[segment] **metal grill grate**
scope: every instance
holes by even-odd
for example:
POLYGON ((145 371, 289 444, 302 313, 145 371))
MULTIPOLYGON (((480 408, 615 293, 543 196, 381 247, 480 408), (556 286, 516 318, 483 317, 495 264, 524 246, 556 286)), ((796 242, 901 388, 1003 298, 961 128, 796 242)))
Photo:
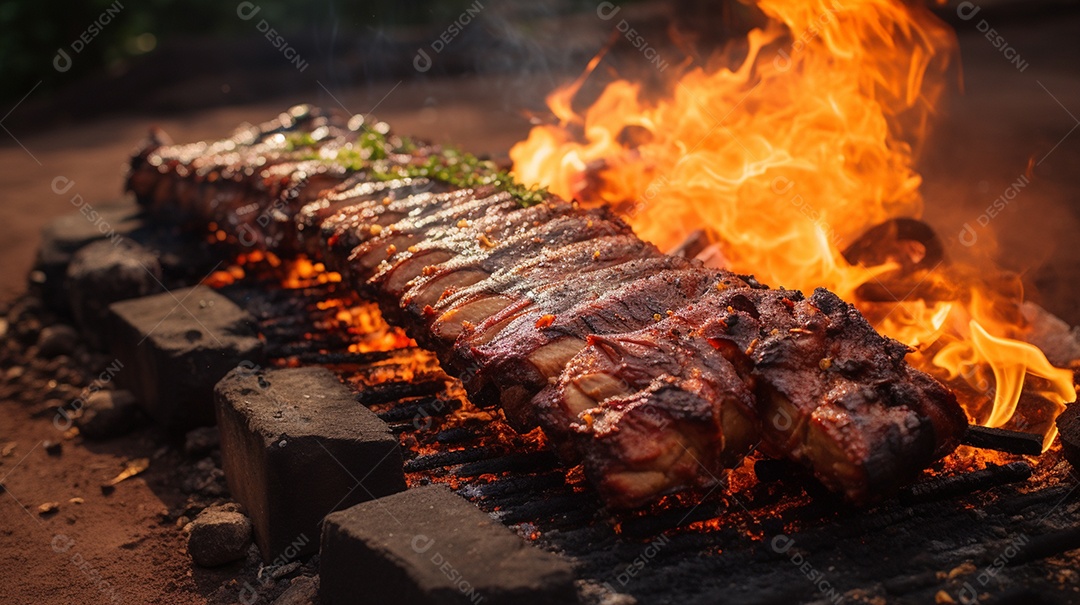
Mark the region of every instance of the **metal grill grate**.
POLYGON ((1062 559, 1046 559, 1080 545, 1075 519, 1077 480, 1054 452, 1040 458, 1030 481, 1031 467, 1024 461, 967 473, 942 474, 911 487, 901 496, 869 509, 851 508, 784 463, 762 460, 739 469, 727 486, 705 494, 672 496, 644 511, 614 515, 605 510, 575 469, 566 469, 544 446, 541 434, 517 435, 492 411, 478 410, 469 403, 459 383, 442 373, 431 354, 412 346, 385 346, 393 329, 381 324, 361 335, 335 318, 342 308, 354 306, 374 315, 374 307, 352 299, 333 283, 293 289, 282 288, 280 276, 252 271, 246 278, 221 290, 256 315, 275 365, 326 365, 358 390, 358 404, 370 406, 393 429, 404 447, 406 475, 411 485, 442 481, 538 546, 574 560, 583 601, 597 603, 655 603, 932 602, 966 602, 990 595, 1024 598, 1027 603, 1056 602, 1070 593, 1080 580, 1045 582, 1062 559), (1062 528, 1072 528, 1071 538, 1059 538, 1062 528), (357 344, 375 347, 357 352, 357 344))

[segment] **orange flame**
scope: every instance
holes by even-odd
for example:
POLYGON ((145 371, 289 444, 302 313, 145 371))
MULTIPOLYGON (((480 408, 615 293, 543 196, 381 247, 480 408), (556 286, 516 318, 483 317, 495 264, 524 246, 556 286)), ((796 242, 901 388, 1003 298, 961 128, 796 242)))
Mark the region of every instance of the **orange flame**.
MULTIPOLYGON (((926 10, 893 0, 758 0, 757 5, 771 21, 749 33, 743 46, 726 53, 722 69, 685 69, 661 100, 646 100, 639 85, 623 79, 612 81, 583 116, 573 112, 571 101, 599 60, 599 55, 577 81, 552 93, 547 102, 561 122, 533 128, 528 138, 511 149, 515 175, 526 184, 547 186, 553 193, 590 203, 608 203, 624 214, 638 233, 661 247, 673 248, 699 228, 709 236, 713 261, 771 284, 807 290, 822 286, 857 304, 883 333, 915 347, 913 362, 952 384, 959 378, 968 386, 961 395, 973 421, 1000 427, 1012 418, 1028 375, 1049 383, 1034 391, 1060 410, 1076 396, 1071 372, 1053 367, 1038 348, 1020 341, 1025 330, 1020 320, 1003 318, 998 308, 1018 305, 1020 297, 986 286, 978 271, 922 266, 910 271, 899 290, 892 281, 903 268, 903 260, 890 257, 870 266, 847 261, 841 252, 875 226, 900 217, 919 218, 924 210, 915 158, 945 87, 947 71, 956 51, 954 35, 926 10), (996 383, 988 389, 982 373, 972 369, 989 367, 996 383), (869 299, 861 294, 869 285, 888 295, 869 299)), ((1047 448, 1055 435, 1052 419, 1041 430, 1047 448)))

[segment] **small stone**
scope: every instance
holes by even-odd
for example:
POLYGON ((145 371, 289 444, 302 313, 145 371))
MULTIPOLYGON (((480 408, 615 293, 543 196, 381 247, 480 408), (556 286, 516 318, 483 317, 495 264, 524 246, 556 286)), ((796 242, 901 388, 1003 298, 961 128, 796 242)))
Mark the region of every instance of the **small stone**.
POLYGON ((123 435, 135 427, 139 419, 139 409, 134 395, 127 390, 109 391, 102 390, 94 393, 87 397, 81 414, 76 423, 82 435, 92 440, 103 440, 123 435))
POLYGON ((184 529, 189 533, 188 548, 194 562, 203 567, 216 567, 245 558, 247 549, 251 543, 252 529, 251 521, 241 513, 211 506, 203 511, 184 529))
POLYGON ((41 299, 30 296, 25 296, 14 302, 8 313, 6 318, 10 323, 9 330, 16 341, 25 345, 30 345, 37 342, 38 335, 42 327, 41 319, 46 313, 41 299))
MULTIPOLYGON (((61 404, 73 401, 82 393, 83 390, 73 385, 78 384, 85 384, 91 382, 88 380, 72 380, 74 381, 62 382, 58 381, 56 386, 52 387, 45 393, 45 397, 50 401, 54 400, 62 402, 61 404)), ((81 361, 71 361, 72 365, 80 365, 81 361)), ((84 377, 75 377, 78 378, 86 378, 84 377)))
POLYGON ((62 355, 69 355, 73 353, 79 341, 78 333, 70 326, 63 324, 44 327, 39 333, 37 343, 39 356, 50 358, 62 355))
POLYGON ((43 447, 47 454, 51 456, 60 456, 62 452, 62 444, 63 443, 49 440, 43 441, 43 447))
POLYGON ((227 495, 228 491, 225 482, 224 471, 216 465, 212 458, 207 457, 197 462, 194 466, 185 472, 185 477, 181 483, 181 491, 191 494, 196 493, 211 497, 227 495))
POLYGON ((70 498, 68 502, 72 504, 80 505, 84 503, 85 501, 83 498, 79 497, 72 497, 74 498, 70 498))
POLYGON ((274 601, 272 605, 311 605, 319 602, 318 598, 319 580, 318 576, 301 576, 294 579, 289 587, 274 601))
POLYGON ((75 254, 67 271, 67 288, 73 316, 91 345, 101 349, 105 343, 104 332, 107 328, 108 305, 119 301, 157 293, 162 290, 163 273, 157 255, 130 239, 103 240, 87 244, 75 254))
MULTIPOLYGON (((98 220, 88 220, 88 212, 92 207, 78 198, 79 209, 46 224, 41 233, 41 243, 31 280, 39 287, 45 300, 50 307, 59 310, 66 310, 68 306, 68 296, 65 278, 68 266, 76 252, 90 242, 103 239, 116 240, 118 236, 130 235, 144 224, 139 217, 141 209, 131 197, 125 197, 120 200, 93 201, 92 209, 98 220), (105 224, 109 228, 103 230, 105 224)), ((73 188, 66 197, 76 195, 73 188)), ((69 181, 63 186, 70 186, 69 181)))
POLYGON ((627 594, 615 592, 613 588, 608 584, 601 584, 595 581, 577 580, 575 583, 576 590, 581 598, 581 602, 592 603, 596 605, 638 605, 638 601, 632 596, 627 594))
POLYGON ((54 514, 59 511, 59 502, 47 502, 38 506, 37 510, 39 515, 44 516, 54 514))
POLYGON ((293 561, 289 563, 275 567, 270 568, 269 577, 275 581, 279 580, 299 569, 301 565, 301 561, 293 561))
POLYGON ((184 452, 190 457, 194 458, 205 457, 220 446, 220 432, 217 426, 212 427, 201 427, 188 432, 185 437, 184 452))

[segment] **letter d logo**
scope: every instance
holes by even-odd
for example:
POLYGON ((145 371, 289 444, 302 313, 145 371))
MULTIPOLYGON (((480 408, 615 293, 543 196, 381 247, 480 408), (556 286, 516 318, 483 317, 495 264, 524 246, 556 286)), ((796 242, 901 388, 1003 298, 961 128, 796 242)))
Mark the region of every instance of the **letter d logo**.
POLYGON ((432 65, 432 61, 429 55, 422 49, 418 49, 416 56, 414 57, 413 66, 419 72, 423 73, 428 71, 432 65))
POLYGON ((258 240, 258 235, 252 227, 246 223, 242 223, 238 228, 237 236, 239 243, 245 247, 253 246, 258 240))
POLYGON ((418 534, 412 539, 411 545, 414 551, 419 554, 427 551, 432 547, 435 542, 435 540, 422 534, 418 534))
POLYGON ((972 2, 968 1, 960 3, 957 8, 957 16, 963 20, 967 21, 973 18, 981 9, 972 2))
POLYGON ((977 234, 969 223, 965 223, 957 238, 961 244, 967 247, 970 247, 976 244, 978 238, 977 234))
POLYGON ((69 55, 62 49, 58 49, 53 61, 53 66, 57 71, 62 73, 68 71, 72 65, 72 61, 69 55))
POLYGON ((786 410, 781 409, 777 409, 772 420, 772 423, 775 428, 780 431, 788 431, 793 427, 794 423, 791 417, 786 410))
POLYGON ((614 4, 615 3, 605 1, 599 4, 596 11, 599 18, 606 21, 610 20, 622 9, 614 4))
POLYGON ((255 5, 254 3, 245 1, 240 3, 237 7, 237 14, 240 19, 247 21, 253 18, 261 9, 261 7, 255 5))
POLYGON ((52 188, 54 192, 59 195, 65 194, 76 184, 71 180, 64 176, 56 176, 52 182, 52 188))
POLYGON ((782 554, 788 551, 794 543, 794 540, 788 536, 780 533, 779 535, 775 536, 771 542, 772 549, 777 553, 782 554))
POLYGON ((781 72, 785 72, 792 67, 792 58, 785 50, 781 49, 777 51, 777 56, 773 59, 774 67, 781 72))
POLYGON ((57 534, 52 538, 51 543, 52 550, 57 553, 66 553, 74 544, 74 540, 63 534, 57 534))

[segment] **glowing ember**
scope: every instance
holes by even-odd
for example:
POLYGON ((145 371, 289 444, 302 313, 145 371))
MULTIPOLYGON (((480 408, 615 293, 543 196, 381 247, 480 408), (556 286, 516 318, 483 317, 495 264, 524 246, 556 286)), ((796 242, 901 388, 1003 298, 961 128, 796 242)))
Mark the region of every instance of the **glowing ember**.
POLYGON ((914 159, 944 87, 946 70, 956 51, 953 34, 924 9, 889 0, 759 0, 758 5, 771 21, 725 55, 726 68, 685 70, 661 100, 646 100, 639 85, 625 80, 612 81, 583 116, 574 112, 571 102, 583 79, 552 93, 547 101, 560 124, 537 127, 511 151, 517 179, 584 202, 607 202, 623 213, 639 234, 664 248, 673 248, 699 228, 715 243, 707 258, 770 283, 809 291, 821 285, 856 303, 882 332, 916 348, 912 361, 955 387, 974 422, 1043 432, 1047 448, 1054 437, 1053 417, 1077 397, 1071 372, 1052 367, 1039 349, 1021 341, 1027 329, 1018 311, 1019 290, 988 285, 982 276, 999 274, 996 269, 949 266, 925 258, 929 251, 915 244, 860 264, 842 253, 871 228, 901 217, 920 218, 923 206, 914 159), (1055 412, 1032 426, 1013 419, 1023 390, 1051 403, 1055 412))

